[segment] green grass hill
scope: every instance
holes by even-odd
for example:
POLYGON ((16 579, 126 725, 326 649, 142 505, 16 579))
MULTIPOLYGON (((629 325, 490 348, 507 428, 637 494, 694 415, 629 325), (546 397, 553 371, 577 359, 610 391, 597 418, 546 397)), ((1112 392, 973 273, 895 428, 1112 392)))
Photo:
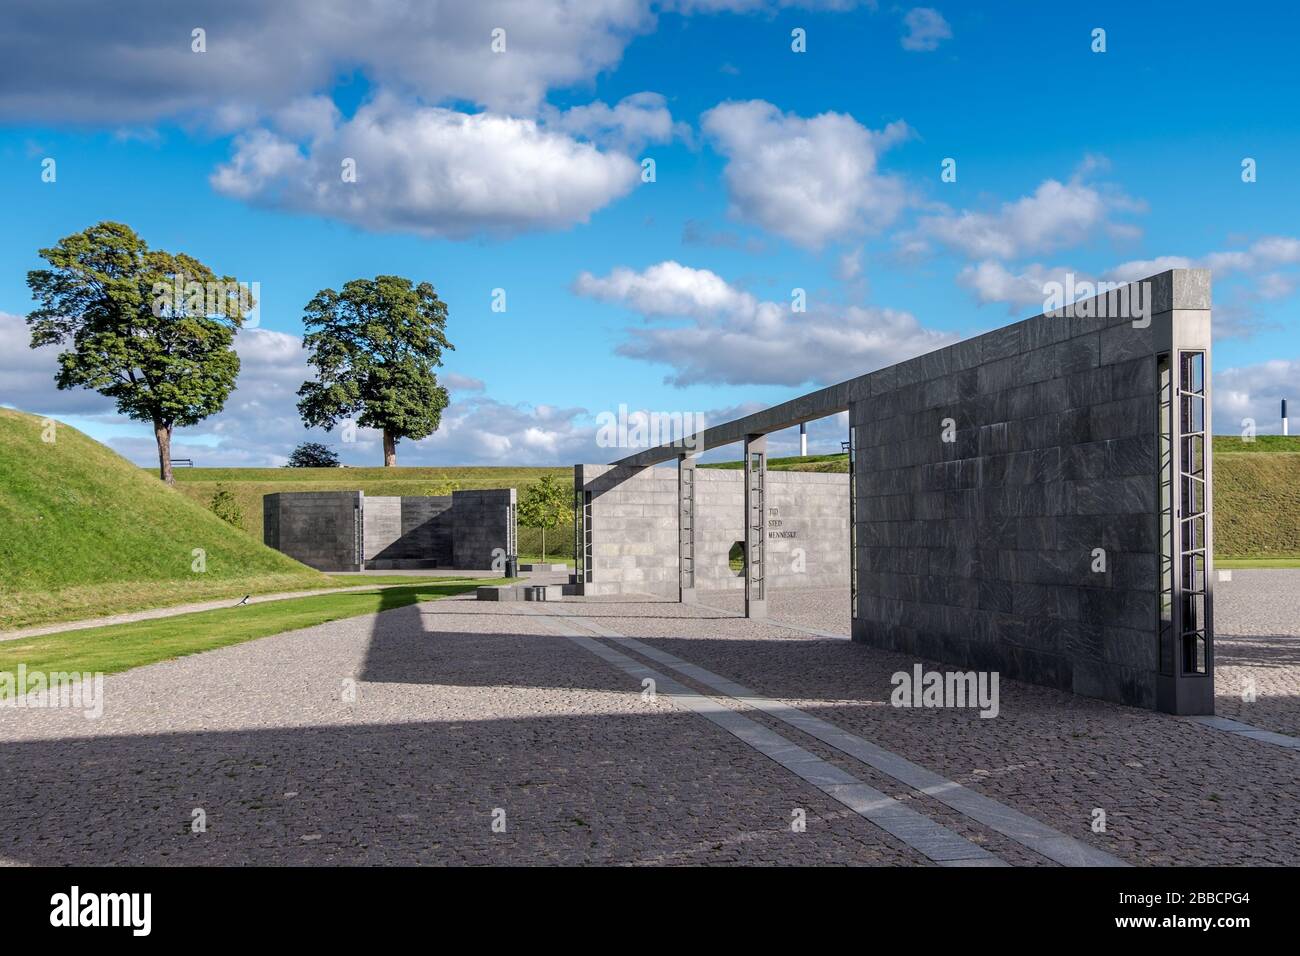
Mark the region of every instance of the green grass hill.
POLYGON ((43 441, 43 419, 0 407, 0 631, 55 620, 67 620, 244 594, 331 587, 337 582, 273 550, 214 516, 206 507, 162 484, 154 473, 141 469, 68 425, 57 423, 52 442, 43 441), (206 571, 193 570, 195 548, 205 551, 206 571))
POLYGON ((1215 518, 1215 554, 1222 558, 1283 557, 1300 558, 1300 436, 1260 436, 1252 443, 1235 437, 1215 436, 1213 468, 1215 518))

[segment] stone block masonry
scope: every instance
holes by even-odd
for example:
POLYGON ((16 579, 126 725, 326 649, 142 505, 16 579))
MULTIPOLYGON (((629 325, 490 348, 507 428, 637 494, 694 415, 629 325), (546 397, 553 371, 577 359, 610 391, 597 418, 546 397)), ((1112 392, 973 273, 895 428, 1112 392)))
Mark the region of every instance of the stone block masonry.
MULTIPOLYGON (((584 490, 592 492, 590 515, 592 568, 582 592, 588 594, 640 593, 675 596, 678 588, 678 479, 676 467, 628 469, 586 464, 577 466, 577 478, 584 490)), ((850 578, 848 474, 773 471, 768 474, 766 545, 769 587, 847 587, 850 578)), ((742 471, 696 467, 695 586, 701 592, 744 588, 744 575, 731 567, 732 548, 744 539, 744 477, 742 471)))
POLYGON ((496 556, 513 553, 516 540, 515 489, 457 491, 447 496, 366 496, 361 492, 284 492, 264 496, 264 543, 310 566, 325 571, 348 571, 423 568, 436 569, 503 570, 496 556))
POLYGON ((363 494, 359 491, 301 492, 268 494, 263 498, 264 543, 311 567, 324 571, 363 571, 362 510, 363 494))
MULTIPOLYGON (((857 587, 853 639, 889 649, 1145 708, 1156 708, 1159 686, 1159 626, 1162 615, 1158 355, 1186 347, 1204 350, 1208 380, 1208 276, 1174 272, 1151 280, 1154 307, 1145 324, 1125 316, 1041 315, 850 382, 850 422, 856 449, 857 587)), ((1203 688, 1179 709, 1212 706, 1210 674, 1203 688)))
POLYGON ((452 538, 454 567, 466 569, 479 568, 504 570, 503 556, 517 554, 517 512, 516 489, 498 489, 457 491, 453 493, 452 520, 452 538))

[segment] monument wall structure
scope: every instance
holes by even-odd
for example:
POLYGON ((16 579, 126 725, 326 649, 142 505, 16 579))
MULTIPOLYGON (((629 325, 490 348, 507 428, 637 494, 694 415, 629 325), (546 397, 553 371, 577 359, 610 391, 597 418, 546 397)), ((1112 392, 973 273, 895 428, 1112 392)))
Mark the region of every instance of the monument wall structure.
POLYGON ((439 568, 486 570, 498 567, 502 556, 515 554, 517 538, 516 491, 511 488, 458 491, 446 496, 366 496, 360 491, 322 492, 284 492, 263 496, 264 543, 310 566, 325 571, 346 571, 439 568))
MULTIPOLYGON (((782 486, 784 473, 766 470, 766 434, 848 410, 851 451, 848 502, 852 640, 966 669, 993 670, 1005 676, 1139 707, 1189 714, 1213 714, 1213 571, 1210 275, 1204 270, 1171 270, 829 387, 668 444, 635 452, 609 466, 578 466, 575 475, 579 586, 598 593, 635 589, 687 599, 718 580, 715 536, 742 524, 747 616, 764 616, 768 587, 779 587, 786 559, 761 516, 794 510, 808 487, 782 486), (738 494, 687 453, 743 442, 745 467, 738 494), (652 467, 676 460, 677 469, 652 467)), ((846 544, 825 528, 814 540, 828 562, 846 544)))
MULTIPOLYGON (((678 471, 674 468, 649 468, 624 471, 605 465, 576 465, 575 483, 592 494, 587 525, 592 531, 590 580, 584 582, 584 594, 644 593, 676 597, 679 589, 678 471)), ((850 573, 848 475, 776 471, 769 473, 771 496, 763 521, 769 549, 769 566, 774 587, 847 587, 850 573)), ((742 589, 745 584, 744 572, 733 567, 733 552, 742 551, 745 535, 743 471, 697 467, 696 543, 694 557, 695 586, 699 591, 742 589)))
POLYGON ((1177 270, 1150 281, 1148 315, 1135 319, 1104 298, 1064 315, 1041 315, 853 381, 849 396, 856 485, 857 581, 853 638, 873 645, 1140 707, 1172 709, 1175 681, 1183 677, 1186 712, 1212 712, 1209 384, 1209 274, 1177 270), (1174 608, 1175 583, 1183 596, 1174 608), (1181 503, 1183 520, 1171 519, 1181 503))

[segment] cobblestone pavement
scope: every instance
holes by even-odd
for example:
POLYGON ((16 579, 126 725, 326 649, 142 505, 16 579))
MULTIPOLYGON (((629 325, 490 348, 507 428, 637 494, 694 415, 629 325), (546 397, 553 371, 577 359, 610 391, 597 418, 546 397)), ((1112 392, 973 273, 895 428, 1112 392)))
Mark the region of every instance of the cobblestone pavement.
POLYGON ((241 644, 104 678, 104 716, 93 722, 74 710, 0 709, 0 860, 21 864, 83 864, 748 863, 925 864, 927 860, 717 727, 660 699, 643 699, 639 684, 508 605, 447 599, 241 644), (795 809, 806 812, 806 832, 790 830, 795 809), (196 809, 206 814, 206 833, 190 832, 196 809), (505 833, 492 831, 496 810, 504 811, 505 833), (354 686, 355 704, 342 699, 354 686))
POLYGON ((1252 570, 1233 570, 1230 580, 1215 580, 1216 714, 1279 733, 1300 736, 1300 569, 1252 570), (1243 693, 1252 689, 1254 700, 1244 699, 1253 695, 1243 693))
MULTIPOLYGON (((770 623, 735 618, 743 597, 734 591, 702 595, 705 606, 692 609, 672 603, 630 603, 628 597, 565 606, 565 611, 595 620, 809 712, 1041 820, 1074 837, 1138 864, 1293 864, 1300 858, 1300 753, 1168 716, 1083 698, 1013 681, 1001 682, 1001 712, 996 719, 980 719, 974 711, 894 708, 888 704, 892 673, 911 670, 917 659, 774 626, 777 622, 848 635, 847 590, 773 592, 769 597, 770 623), (1093 834, 1090 824, 1094 808, 1106 811, 1107 833, 1093 834)), ((1224 596, 1233 585, 1249 582, 1253 572, 1235 572, 1231 583, 1218 586, 1217 624, 1229 632, 1300 634, 1300 623, 1288 609, 1300 572, 1282 572, 1232 599, 1224 596)), ((1293 717, 1299 705, 1295 688, 1300 666, 1273 658, 1273 687, 1284 688, 1272 702, 1274 713, 1293 717)), ((1263 680, 1259 702, 1233 714, 1226 712, 1234 691, 1220 689, 1219 713, 1285 733, 1286 725, 1267 726, 1261 704, 1263 680)), ((1219 666, 1230 674, 1259 666, 1230 639, 1219 651, 1219 666)))
MULTIPOLYGON (((1101 850, 1133 863, 1294 863, 1300 855, 1300 754, 1187 721, 1003 681, 1000 716, 985 720, 972 711, 892 708, 889 676, 916 663, 901 656, 734 616, 737 594, 714 593, 704 608, 619 597, 542 606, 449 599, 289 633, 107 677, 103 718, 93 721, 72 710, 0 709, 0 861, 15 864, 797 863, 927 865, 927 858, 721 728, 660 695, 647 698, 636 680, 555 631, 555 620, 583 621, 624 634, 803 710, 1101 850), (1106 811, 1107 832, 1091 832, 1096 808, 1106 811), (790 829, 794 810, 806 811, 806 831, 790 829), (197 810, 206 817, 206 832, 191 832, 197 810)), ((777 719, 723 697, 721 703, 1012 864, 1051 864, 1037 853, 777 719)), ((772 594, 773 619, 847 634, 846 593, 821 591, 772 594)), ((1239 571, 1219 592, 1220 630, 1229 629, 1230 588, 1249 579, 1239 571)), ((1247 667, 1220 645, 1220 668, 1247 667)), ((721 698, 693 680, 676 675, 689 689, 721 698)), ((1242 594, 1243 606, 1260 608, 1259 595, 1242 594)), ((614 638, 600 643, 641 658, 614 638)), ((1263 724, 1254 712, 1224 715, 1263 724)))

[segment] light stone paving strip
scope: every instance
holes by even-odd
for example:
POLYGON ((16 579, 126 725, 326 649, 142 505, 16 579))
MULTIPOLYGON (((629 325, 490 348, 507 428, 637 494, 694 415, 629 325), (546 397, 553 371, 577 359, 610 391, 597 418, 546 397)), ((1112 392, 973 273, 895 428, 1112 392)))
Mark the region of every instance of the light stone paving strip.
POLYGON ((710 698, 694 692, 677 681, 573 629, 575 625, 592 629, 580 619, 537 612, 545 624, 586 650, 624 671, 636 681, 653 680, 656 691, 666 694, 673 703, 704 717, 933 861, 943 866, 1003 866, 1007 865, 986 850, 879 791, 778 734, 710 698))
POLYGON ((1239 735, 1248 738, 1300 751, 1300 738, 1267 730, 1245 723, 1227 718, 1215 716, 1195 716, 1186 719, 1223 731, 1239 735))
POLYGON ((1065 835, 1041 822, 820 719, 781 702, 763 698, 750 689, 591 620, 565 615, 567 620, 600 636, 616 640, 640 654, 747 706, 771 715, 900 782, 943 803, 951 808, 1063 866, 1100 866, 1125 867, 1129 864, 1109 854, 1065 835))

